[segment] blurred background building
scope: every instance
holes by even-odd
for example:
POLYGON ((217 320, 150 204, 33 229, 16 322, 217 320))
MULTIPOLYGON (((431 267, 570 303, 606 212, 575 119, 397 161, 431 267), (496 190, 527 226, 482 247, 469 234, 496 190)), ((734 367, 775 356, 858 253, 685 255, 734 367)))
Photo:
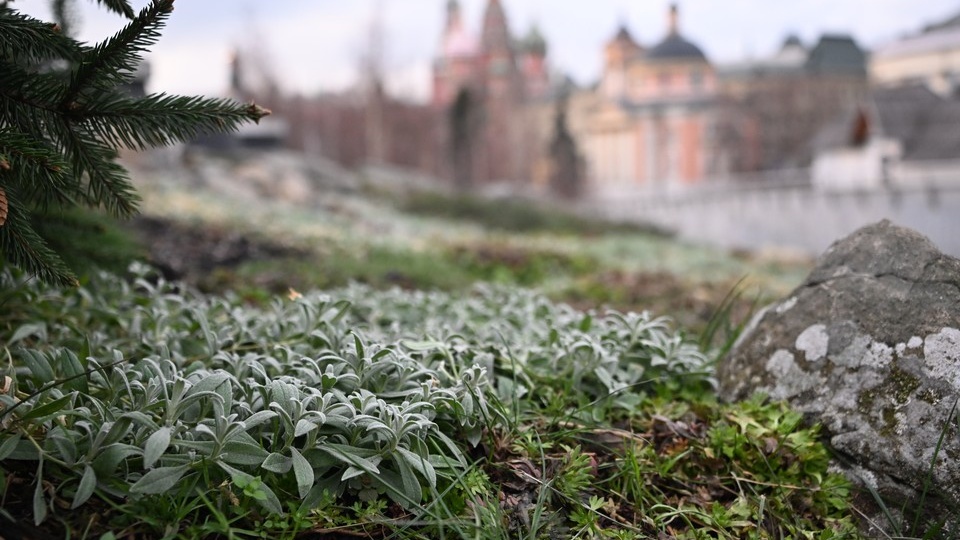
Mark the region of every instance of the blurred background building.
MULTIPOLYGON (((219 150, 288 149, 296 155, 396 178, 411 172, 462 191, 511 196, 560 197, 609 218, 649 222, 695 240, 748 249, 769 245, 792 245, 818 252, 836 238, 868 222, 887 217, 916 228, 960 253, 955 233, 960 194, 960 11, 869 49, 840 27, 829 32, 783 33, 779 46, 735 59, 718 60, 707 45, 710 35, 686 29, 680 4, 665 5, 657 29, 610 17, 607 38, 599 37, 592 49, 600 69, 593 81, 576 81, 556 59, 566 40, 578 37, 544 32, 535 17, 528 17, 522 31, 511 26, 511 2, 504 0, 437 0, 429 64, 418 76, 426 93, 417 100, 391 89, 384 58, 387 40, 381 3, 367 26, 357 25, 355 83, 339 91, 300 95, 286 92, 256 40, 240 40, 232 58, 223 95, 264 104, 276 114, 229 139, 198 142, 219 150)), ((142 71, 131 91, 145 92, 149 70, 142 71)), ((573 4, 552 4, 543 21, 573 4)))
POLYGON ((942 22, 930 25, 919 32, 881 47, 872 54, 870 66, 872 80, 877 84, 883 86, 893 86, 903 84, 922 84, 938 94, 947 97, 956 96, 960 90, 960 13, 942 22))
POLYGON ((588 166, 588 178, 596 190, 620 184, 655 187, 694 183, 717 173, 722 166, 714 139, 718 126, 719 114, 716 71, 700 47, 680 34, 678 7, 670 7, 665 38, 647 49, 634 40, 628 28, 622 25, 604 49, 604 69, 597 89, 599 104, 590 114, 583 134, 588 166))
POLYGON ((595 54, 603 60, 597 82, 580 86, 551 61, 549 43, 535 21, 520 33, 513 30, 506 1, 484 0, 481 19, 469 21, 460 0, 447 0, 436 7, 443 15, 431 68, 427 103, 400 98, 387 91, 383 67, 384 29, 376 15, 367 28, 365 49, 357 60, 357 84, 348 90, 305 97, 285 95, 255 44, 238 46, 232 60, 228 96, 265 103, 277 113, 264 123, 238 135, 241 147, 287 147, 355 168, 371 164, 407 169, 442 179, 461 190, 491 189, 582 198, 613 196, 618 193, 679 193, 700 187, 751 186, 804 183, 823 189, 875 189, 960 173, 960 129, 955 128, 960 70, 960 14, 891 41, 870 54, 850 35, 831 31, 805 44, 797 35, 784 35, 780 48, 735 62, 714 62, 695 36, 684 32, 679 5, 671 5, 664 14, 661 39, 645 42, 623 21, 595 54))
POLYGON ((443 140, 438 150, 449 158, 440 171, 462 186, 529 178, 536 149, 532 143, 541 139, 525 119, 527 105, 544 99, 548 93, 547 43, 534 25, 522 39, 512 35, 504 9, 499 0, 490 0, 486 5, 479 39, 469 30, 463 18, 460 3, 456 0, 448 0, 446 8, 446 24, 442 34, 438 56, 434 62, 432 105, 442 122, 443 140))

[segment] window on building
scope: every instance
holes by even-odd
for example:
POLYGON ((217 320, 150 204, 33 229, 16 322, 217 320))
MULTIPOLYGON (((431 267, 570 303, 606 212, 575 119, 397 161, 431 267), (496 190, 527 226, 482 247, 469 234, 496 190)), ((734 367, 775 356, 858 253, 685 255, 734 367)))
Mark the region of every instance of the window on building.
POLYGON ((690 84, 691 88, 695 91, 699 91, 703 89, 704 81, 704 77, 702 71, 697 70, 690 73, 690 84))
POLYGON ((509 63, 508 59, 504 58, 496 58, 490 63, 489 68, 491 75, 504 75, 508 73, 509 69, 509 63))

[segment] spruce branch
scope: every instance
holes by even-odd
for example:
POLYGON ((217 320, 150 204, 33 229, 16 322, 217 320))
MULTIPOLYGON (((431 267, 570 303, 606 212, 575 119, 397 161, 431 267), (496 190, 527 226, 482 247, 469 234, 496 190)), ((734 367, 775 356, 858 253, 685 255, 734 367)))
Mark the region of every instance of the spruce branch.
MULTIPOLYGON (((0 155, 9 158, 15 158, 19 157, 34 163, 41 168, 62 176, 69 166, 59 153, 41 141, 29 136, 15 131, 9 128, 0 128, 0 155)), ((9 160, 6 165, 10 167, 9 160)))
MULTIPOLYGON (((0 228, 6 223, 8 212, 9 207, 6 192, 1 185, 0 188, 0 228)), ((5 162, 1 156, 0 159, 0 170, 4 170, 5 162)))
POLYGON ((77 183, 70 173, 70 166, 58 151, 51 147, 42 140, 8 129, 0 129, 0 174, 6 183, 16 187, 25 197, 44 209, 51 204, 68 205, 74 204, 78 193, 77 183))
POLYGON ((120 146, 139 149, 188 141, 201 134, 236 130, 244 122, 258 120, 270 112, 254 104, 239 104, 227 100, 159 94, 137 99, 125 95, 120 87, 131 80, 145 50, 157 41, 161 29, 173 8, 173 0, 153 0, 136 16, 127 0, 97 0, 104 5, 131 18, 131 22, 111 38, 90 48, 57 31, 57 27, 21 15, 0 0, 0 216, 0 257, 48 282, 71 286, 76 280, 63 261, 38 233, 44 223, 36 212, 57 204, 59 210, 77 206, 104 209, 115 216, 128 217, 136 213, 139 201, 126 170, 116 162, 120 146))
POLYGON ((73 76, 70 88, 61 104, 61 108, 66 111, 75 106, 75 101, 81 92, 90 89, 111 90, 130 81, 138 64, 142 61, 142 54, 160 38, 160 31, 173 9, 173 0, 154 0, 117 34, 93 47, 87 47, 83 49, 80 63, 73 76))
POLYGON ((99 4, 103 5, 108 9, 124 16, 132 20, 135 16, 134 11, 130 3, 126 0, 97 0, 99 4))
POLYGON ((80 58, 81 52, 77 43, 61 33, 56 25, 48 23, 23 15, 8 8, 0 8, 0 59, 17 62, 35 64, 54 59, 76 60, 80 58))
POLYGON ((63 130, 61 144, 71 163, 73 172, 77 180, 87 180, 86 190, 83 194, 87 201, 87 205, 94 208, 102 205, 110 213, 118 217, 125 218, 131 217, 137 213, 140 200, 130 183, 127 171, 115 161, 118 156, 115 149, 100 142, 84 136, 67 125, 63 130))
POLYGON ((103 94, 97 99, 86 104, 83 111, 72 116, 78 123, 98 138, 112 145, 141 150, 151 147, 168 146, 177 142, 187 142, 203 134, 237 131, 240 125, 252 120, 256 122, 271 112, 253 104, 241 104, 224 99, 168 95, 161 93, 138 99, 132 99, 125 96, 103 94))
POLYGON ((4 73, 0 80, 0 99, 6 99, 18 102, 14 104, 6 104, 4 108, 9 112, 21 106, 55 112, 64 92, 65 72, 52 70, 38 72, 34 66, 26 66, 0 58, 0 73, 4 73))
POLYGON ((79 283, 76 277, 66 266, 60 257, 48 247, 46 243, 34 230, 30 225, 24 202, 19 198, 15 190, 9 186, 3 186, 3 190, 7 205, 7 214, 4 224, 0 226, 0 251, 10 263, 38 276, 43 281, 64 286, 77 286, 79 283))

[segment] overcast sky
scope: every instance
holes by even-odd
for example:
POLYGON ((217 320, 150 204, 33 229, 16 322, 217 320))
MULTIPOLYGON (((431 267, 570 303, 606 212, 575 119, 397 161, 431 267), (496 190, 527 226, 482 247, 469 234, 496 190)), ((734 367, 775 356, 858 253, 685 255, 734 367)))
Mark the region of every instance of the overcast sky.
MULTIPOLYGON (((167 28, 151 54, 152 70, 151 91, 211 95, 223 93, 227 85, 227 65, 231 49, 242 41, 253 42, 288 91, 309 95, 344 89, 356 80, 357 67, 367 47, 374 14, 379 6, 383 37, 383 59, 391 92, 407 97, 425 99, 429 91, 431 62, 437 50, 445 16, 445 0, 178 0, 167 28)), ((767 56, 776 50, 787 34, 793 33, 810 45, 823 33, 850 33, 863 47, 872 48, 960 12, 960 0, 684 0, 679 1, 681 33, 700 46, 713 62, 722 63, 767 56)), ((600 74, 602 47, 623 21, 642 45, 649 46, 661 40, 666 30, 666 13, 671 0, 502 0, 514 35, 524 34, 535 21, 548 41, 550 65, 573 76, 579 83, 592 83, 600 74)), ((119 29, 124 21, 107 13, 91 0, 78 0, 81 24, 79 38, 86 41, 102 40, 119 29)), ((485 0, 462 0, 468 27, 478 34, 485 0)), ((15 8, 45 19, 49 0, 15 0, 15 8)), ((135 0, 138 10, 148 2, 135 0)))

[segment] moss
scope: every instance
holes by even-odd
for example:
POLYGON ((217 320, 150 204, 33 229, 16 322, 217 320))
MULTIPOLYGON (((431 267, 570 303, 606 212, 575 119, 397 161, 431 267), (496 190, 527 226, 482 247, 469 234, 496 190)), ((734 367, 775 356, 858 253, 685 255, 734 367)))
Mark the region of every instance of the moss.
POLYGON ((823 366, 822 370, 821 370, 824 375, 828 380, 832 378, 835 369, 835 365, 831 362, 826 362, 823 366))
POLYGON ((943 398, 943 394, 935 390, 929 388, 925 388, 916 394, 917 399, 929 404, 934 405, 940 403, 943 398))
POLYGON ((867 390, 865 390, 858 395, 858 410, 861 414, 866 415, 871 411, 879 393, 878 388, 874 388, 867 390))
POLYGON ((873 426, 881 436, 895 436, 897 424, 896 413, 899 406, 906 404, 921 385, 920 379, 895 365, 894 365, 882 383, 871 389, 861 392, 858 398, 858 411, 867 418, 872 417, 879 398, 885 401, 891 405, 884 407, 879 411, 882 421, 882 426, 873 426))
POLYGON ((921 385, 920 379, 894 365, 887 378, 888 388, 893 391, 894 400, 898 404, 903 404, 907 402, 911 396, 921 385))
POLYGON ((881 415, 883 419, 883 425, 879 431, 880 435, 887 437, 896 436, 896 430, 897 421, 896 416, 896 409, 892 407, 887 407, 881 410, 881 415))

